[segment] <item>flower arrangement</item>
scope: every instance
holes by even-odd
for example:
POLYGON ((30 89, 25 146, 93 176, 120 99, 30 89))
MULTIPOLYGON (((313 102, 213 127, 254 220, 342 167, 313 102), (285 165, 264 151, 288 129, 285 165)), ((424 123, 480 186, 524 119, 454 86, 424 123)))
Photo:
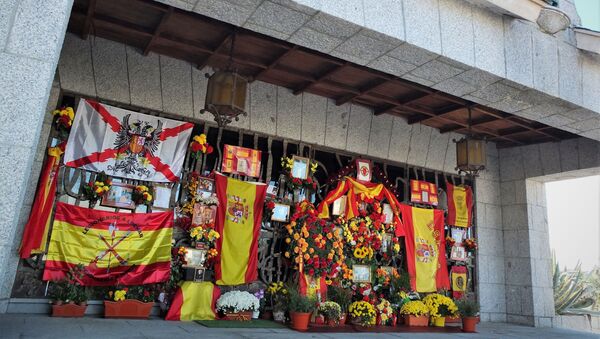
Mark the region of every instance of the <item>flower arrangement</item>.
POLYGON ((446 236, 445 241, 446 248, 448 253, 450 253, 450 249, 454 246, 455 242, 454 238, 450 237, 451 236, 446 236))
POLYGON ((429 313, 431 317, 441 317, 456 316, 458 311, 457 307, 452 299, 443 295, 437 293, 433 293, 424 297, 422 301, 428 307, 429 313))
POLYGON ((64 140, 67 139, 73 122, 74 116, 74 111, 72 107, 60 107, 62 108, 52 111, 53 119, 53 125, 56 131, 59 133, 60 139, 64 140))
POLYGON ((151 204, 153 200, 154 190, 152 186, 139 185, 137 186, 136 186, 132 193, 132 200, 138 205, 142 204, 149 205, 151 204))
POLYGON ((204 154, 211 154, 213 151, 213 147, 207 143, 207 138, 205 134, 201 134, 193 137, 192 141, 190 144, 191 155, 196 159, 198 159, 204 154))
POLYGON ((379 302, 375 307, 383 325, 387 324, 390 320, 393 315, 394 312, 390 302, 387 300, 383 298, 381 298, 379 302))
POLYGON ((274 282, 269 285, 266 291, 266 296, 269 301, 273 311, 280 311, 285 309, 285 305, 287 301, 288 295, 288 291, 281 280, 278 282, 274 282))
POLYGON ((287 178, 286 183, 287 188, 293 191, 293 190, 303 188, 311 189, 316 191, 317 184, 312 177, 316 171, 319 163, 313 162, 310 167, 310 171, 307 179, 303 180, 299 178, 295 178, 292 176, 293 158, 289 157, 282 157, 281 162, 282 167, 283 171, 287 178))
POLYGON ((218 199, 214 193, 209 197, 203 198, 198 192, 198 186, 201 179, 200 175, 194 171, 189 175, 188 181, 185 185, 187 192, 187 201, 182 205, 181 210, 183 213, 191 216, 193 214, 194 204, 199 203, 209 206, 214 205, 218 205, 218 199))
POLYGON ((80 264, 68 270, 65 278, 58 281, 53 281, 50 286, 49 295, 57 306, 63 303, 70 303, 85 304, 88 298, 88 294, 86 288, 80 284, 80 280, 84 274, 84 270, 83 265, 80 264))
POLYGON ((155 301, 156 295, 154 286, 150 285, 141 285, 139 286, 133 286, 120 288, 118 287, 114 290, 109 290, 107 294, 107 300, 116 302, 123 301, 128 299, 132 299, 147 303, 155 301))
MULTIPOLYGON (((202 227, 195 227, 190 230, 190 235, 193 240, 198 242, 211 243, 215 242, 216 240, 220 238, 220 235, 214 228, 201 226, 202 227)), ((210 226, 212 224, 206 224, 210 226)))
POLYGON ((429 308, 422 301, 418 300, 407 301, 401 308, 399 312, 403 315, 421 316, 425 316, 429 314, 429 308))
POLYGON ((286 227, 289 236, 284 240, 289 246, 289 250, 284 253, 285 258, 293 258, 293 262, 296 268, 302 270, 312 276, 319 276, 335 278, 341 269, 344 260, 343 243, 335 234, 334 230, 335 224, 330 221, 318 218, 318 213, 313 205, 307 202, 296 205, 296 211, 292 217, 290 223, 286 227))
POLYGON ((104 172, 100 172, 96 177, 96 181, 90 181, 87 185, 83 185, 83 193, 86 199, 90 201, 90 205, 94 204, 101 198, 110 190, 112 183, 108 176, 104 172))
POLYGON ((259 310, 260 304, 259 299, 251 293, 244 291, 232 291, 224 293, 217 301, 216 306, 217 311, 225 313, 230 313, 251 312, 259 310))
POLYGON ((345 313, 347 312, 350 304, 352 303, 353 291, 349 289, 344 288, 340 286, 329 286, 327 292, 328 298, 332 301, 336 302, 340 307, 342 312, 345 313))
POLYGON ((322 303, 321 303, 318 308, 318 313, 324 316, 327 320, 332 321, 336 323, 340 321, 342 311, 340 305, 337 303, 333 301, 326 301, 322 303))
POLYGON ((270 221, 273 214, 273 211, 275 207, 275 203, 273 200, 267 199, 264 204, 263 213, 263 220, 267 220, 270 221))
POLYGON ((477 243, 475 239, 476 238, 469 238, 464 240, 464 245, 467 252, 473 253, 478 247, 477 243))
POLYGON ((370 264, 373 262, 375 252, 380 250, 382 242, 382 236, 381 232, 377 232, 375 228, 376 227, 371 218, 367 216, 368 217, 356 217, 342 223, 343 235, 347 244, 346 248, 346 252, 347 257, 351 258, 353 263, 370 264))
POLYGON ((376 311, 374 306, 368 302, 364 301, 357 301, 350 304, 349 309, 349 314, 357 321, 363 326, 375 325, 376 319, 376 311))

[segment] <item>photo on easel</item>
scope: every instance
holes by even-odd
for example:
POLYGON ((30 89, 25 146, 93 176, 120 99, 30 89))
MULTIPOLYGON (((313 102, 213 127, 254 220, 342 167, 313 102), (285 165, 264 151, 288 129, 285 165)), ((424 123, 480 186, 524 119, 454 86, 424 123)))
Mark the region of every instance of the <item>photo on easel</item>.
POLYGON ((302 180, 306 180, 308 177, 310 165, 310 161, 308 158, 296 156, 295 155, 292 157, 293 163, 291 171, 291 175, 293 178, 297 178, 302 180))

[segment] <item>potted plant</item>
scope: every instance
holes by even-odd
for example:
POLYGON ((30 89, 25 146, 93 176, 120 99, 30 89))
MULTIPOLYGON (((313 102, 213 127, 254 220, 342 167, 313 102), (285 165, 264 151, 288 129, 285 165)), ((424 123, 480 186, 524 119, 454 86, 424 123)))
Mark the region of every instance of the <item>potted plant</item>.
POLYGON ((471 333, 476 332, 476 327, 478 320, 478 316, 480 307, 477 301, 472 298, 469 298, 465 296, 465 297, 457 301, 456 304, 458 311, 462 318, 462 322, 463 332, 471 333))
POLYGON ((375 307, 377 312, 377 322, 376 320, 377 325, 386 325, 391 323, 394 317, 394 312, 390 302, 387 300, 383 298, 381 298, 379 302, 375 307))
POLYGON ((148 318, 154 305, 155 293, 153 286, 147 285, 142 285, 140 286, 134 286, 119 288, 108 292, 106 300, 104 300, 104 314, 105 318, 120 318, 143 319, 148 318))
POLYGON ((404 316, 405 324, 409 326, 428 326, 429 322, 429 310, 427 306, 423 302, 419 300, 412 300, 404 303, 400 310, 400 314, 404 316))
POLYGON ((52 311, 52 317, 83 317, 87 306, 88 293, 85 287, 81 285, 80 280, 83 276, 83 265, 78 265, 68 271, 66 278, 52 283, 50 291, 50 295, 53 300, 52 311))
POLYGON ((285 312, 288 294, 288 291, 283 284, 284 283, 280 281, 271 283, 267 289, 266 294, 268 300, 273 313, 273 317, 275 321, 281 322, 285 322, 285 312))
POLYGON ((371 326, 375 325, 376 321, 376 314, 375 307, 367 301, 361 301, 352 302, 349 307, 349 314, 352 318, 353 323, 364 327, 371 326))
POLYGON ((342 314, 341 308, 339 304, 333 301, 327 301, 320 304, 318 309, 318 313, 324 316, 326 321, 329 326, 334 327, 338 325, 342 314))
POLYGON ((352 303, 352 298, 353 294, 352 290, 344 288, 340 286, 329 286, 327 292, 329 300, 336 302, 340 306, 341 310, 341 315, 339 321, 339 325, 344 325, 346 322, 349 305, 352 303))
POLYGON ((258 310, 260 306, 259 299, 251 293, 244 291, 239 291, 235 290, 224 293, 217 301, 216 306, 217 311, 225 316, 225 320, 232 320, 247 321, 251 320, 254 311, 258 310))
POLYGON ((291 328, 300 331, 307 331, 310 318, 312 313, 315 309, 317 304, 316 298, 307 296, 301 295, 298 290, 294 289, 290 289, 290 294, 288 308, 290 316, 291 322, 291 328))
POLYGON ((457 315, 458 310, 453 300, 446 296, 437 293, 433 293, 424 297, 423 300, 424 304, 428 307, 431 320, 433 326, 440 327, 445 327, 445 318, 449 316, 453 317, 457 315))

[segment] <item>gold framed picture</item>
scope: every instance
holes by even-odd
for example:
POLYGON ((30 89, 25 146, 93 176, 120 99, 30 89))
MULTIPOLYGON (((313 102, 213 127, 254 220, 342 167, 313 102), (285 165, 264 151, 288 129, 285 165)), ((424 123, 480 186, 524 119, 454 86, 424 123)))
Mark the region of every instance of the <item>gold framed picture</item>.
POLYGON ((371 283, 371 267, 367 265, 354 265, 352 266, 353 276, 353 282, 356 282, 371 283))
POLYGON ((274 203, 275 207, 273 208, 273 212, 271 218, 272 221, 284 222, 288 222, 290 213, 290 206, 285 204, 278 203, 274 203))
POLYGON ((133 185, 117 182, 113 182, 110 189, 102 198, 101 204, 102 206, 120 208, 124 209, 135 210, 136 205, 132 199, 132 195, 135 188, 135 186, 133 185))
POLYGON ((301 157, 295 155, 293 156, 292 157, 293 163, 292 167, 291 172, 292 177, 304 180, 306 180, 308 177, 310 165, 310 160, 309 158, 301 157))
POLYGON ((392 233, 384 233, 382 237, 381 247, 381 251, 383 252, 387 252, 388 250, 392 245, 392 241, 393 237, 392 233))
POLYGON ((345 215, 346 209, 347 199, 347 195, 346 197, 345 195, 340 197, 333 202, 332 211, 332 215, 336 216, 345 215))
POLYGON ((169 185, 161 184, 154 184, 154 199, 152 207, 153 210, 168 210, 170 206, 170 201, 172 190, 169 185))
POLYGON ((450 259, 456 261, 466 261, 467 257, 467 255, 466 251, 464 247, 459 245, 454 245, 451 250, 450 259))
POLYGON ((356 159, 356 167, 357 171, 356 176, 357 181, 362 182, 371 182, 372 178, 372 165, 370 160, 364 159, 356 159))
POLYGON ((216 219, 217 210, 217 206, 213 205, 208 206, 198 203, 194 204, 192 219, 192 226, 198 226, 210 224, 214 224, 216 219))

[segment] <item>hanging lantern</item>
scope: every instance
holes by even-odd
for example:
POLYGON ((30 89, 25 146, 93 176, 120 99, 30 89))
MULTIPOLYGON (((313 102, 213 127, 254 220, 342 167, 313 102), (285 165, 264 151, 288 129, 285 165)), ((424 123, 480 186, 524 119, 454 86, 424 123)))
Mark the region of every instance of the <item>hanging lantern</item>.
POLYGON ((457 165, 455 169, 466 174, 472 176, 477 176, 478 172, 485 169, 486 165, 485 140, 470 137, 464 137, 457 141, 455 139, 456 147, 456 151, 457 165))
POLYGON ((247 116, 245 109, 247 88, 247 80, 234 71, 225 70, 223 71, 216 71, 213 75, 209 76, 205 102, 205 108, 201 110, 201 113, 209 112, 214 115, 214 119, 220 128, 232 122, 233 120, 238 121, 240 115, 247 116))

